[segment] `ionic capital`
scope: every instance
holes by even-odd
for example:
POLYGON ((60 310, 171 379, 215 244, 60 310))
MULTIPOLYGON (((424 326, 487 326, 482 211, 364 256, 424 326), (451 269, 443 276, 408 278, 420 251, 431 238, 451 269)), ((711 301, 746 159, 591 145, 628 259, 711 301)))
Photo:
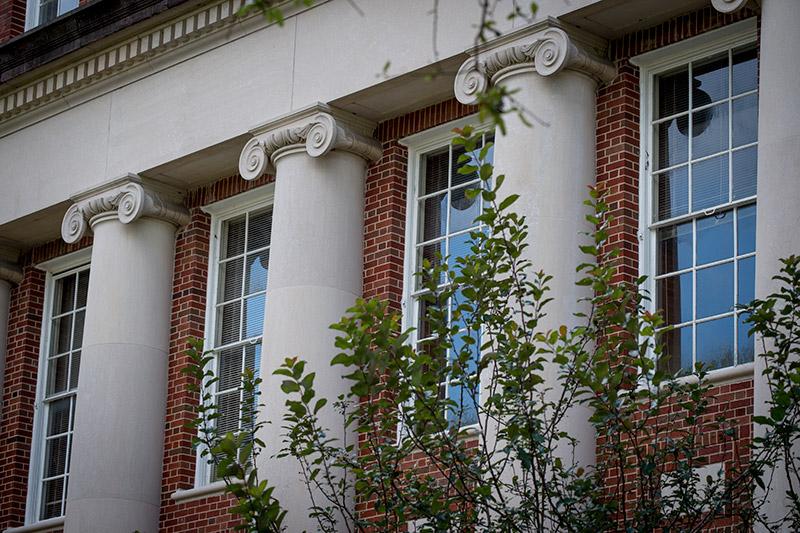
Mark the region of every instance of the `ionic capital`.
POLYGON ((114 218, 126 225, 144 217, 161 219, 171 223, 178 227, 186 224, 189 220, 188 211, 173 199, 173 194, 162 187, 157 187, 144 181, 136 175, 128 175, 103 185, 78 194, 72 197, 73 204, 67 211, 62 222, 61 230, 64 241, 68 243, 76 242, 84 236, 89 228, 99 221, 114 218))
POLYGON ((485 47, 473 50, 472 55, 460 68, 456 76, 454 89, 457 99, 464 104, 474 104, 482 92, 502 77, 511 73, 515 70, 534 70, 541 76, 552 76, 566 69, 578 71, 590 76, 600 83, 611 81, 616 75, 616 69, 610 62, 600 56, 599 50, 602 46, 602 42, 595 39, 588 39, 586 35, 578 35, 576 31, 567 28, 554 19, 546 19, 509 38, 501 38, 485 47))
POLYGON ((381 143, 371 137, 375 124, 351 114, 320 103, 313 105, 259 126, 251 131, 254 136, 243 148, 239 161, 239 173, 245 180, 252 180, 258 178, 283 155, 303 150, 311 157, 322 157, 333 150, 350 152, 372 162, 380 158, 382 153, 381 143))
POLYGON ((712 6, 718 11, 722 13, 733 13, 740 10, 745 7, 749 0, 711 0, 712 6))
POLYGON ((0 261, 0 280, 9 282, 15 284, 19 284, 23 278, 21 269, 17 266, 13 264, 4 261, 0 261))

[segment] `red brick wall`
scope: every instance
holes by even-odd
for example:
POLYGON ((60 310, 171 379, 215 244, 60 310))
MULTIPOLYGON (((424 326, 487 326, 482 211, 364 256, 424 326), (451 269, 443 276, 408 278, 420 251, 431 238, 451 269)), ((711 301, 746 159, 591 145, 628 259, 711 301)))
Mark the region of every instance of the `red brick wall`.
POLYGON ((40 338, 43 315, 45 284, 45 273, 34 266, 39 263, 91 245, 91 238, 86 238, 73 245, 68 245, 59 240, 35 248, 20 259, 24 276, 20 284, 12 289, 9 316, 5 377, 0 424, 0 532, 6 528, 23 525, 24 521, 27 493, 34 408, 40 351, 40 338))
POLYGON ((4 42, 24 32, 25 24, 26 0, 0 0, 0 43, 4 42))

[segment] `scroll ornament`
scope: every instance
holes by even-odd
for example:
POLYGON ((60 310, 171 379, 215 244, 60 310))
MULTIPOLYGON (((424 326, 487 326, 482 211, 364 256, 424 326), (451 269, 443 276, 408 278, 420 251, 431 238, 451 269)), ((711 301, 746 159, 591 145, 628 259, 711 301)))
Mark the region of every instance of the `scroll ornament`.
POLYGON ((247 142, 240 155, 239 164, 240 175, 247 180, 254 180, 264 174, 270 163, 274 164, 277 159, 289 149, 304 148, 310 157, 322 157, 334 149, 353 153, 369 161, 374 161, 380 158, 382 153, 381 145, 375 140, 355 132, 330 114, 322 112, 316 114, 305 124, 287 127, 263 136, 256 137, 247 142))
POLYGON ((101 217, 116 216, 122 224, 129 224, 143 217, 158 218, 172 223, 177 226, 181 226, 189 222, 189 214, 184 207, 165 200, 156 193, 145 188, 141 183, 130 181, 99 193, 86 199, 79 200, 68 209, 62 222, 61 230, 64 241, 68 243, 76 242, 84 236, 91 225, 101 217))
POLYGON ((456 76, 454 89, 457 99, 462 103, 470 105, 476 103, 481 92, 485 91, 496 75, 509 68, 520 65, 532 65, 537 73, 543 76, 551 76, 565 69, 570 69, 583 72, 601 82, 608 82, 615 77, 616 71, 613 65, 606 61, 597 57, 575 43, 565 31, 559 28, 550 28, 535 35, 533 41, 487 53, 485 57, 468 59, 461 67, 456 76))

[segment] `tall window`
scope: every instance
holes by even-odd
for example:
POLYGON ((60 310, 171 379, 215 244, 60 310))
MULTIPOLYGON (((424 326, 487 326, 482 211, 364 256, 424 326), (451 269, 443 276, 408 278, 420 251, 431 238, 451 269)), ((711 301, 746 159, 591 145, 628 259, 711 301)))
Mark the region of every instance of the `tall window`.
MULTIPOLYGON (((272 208, 259 208, 222 219, 216 224, 215 249, 212 254, 212 291, 210 295, 210 309, 208 342, 215 353, 215 374, 219 379, 215 386, 214 397, 219 409, 219 417, 216 421, 218 430, 223 433, 242 429, 240 407, 243 393, 240 389, 241 375, 246 368, 256 371, 259 367, 264 317, 272 216, 272 208)), ((206 480, 216 480, 214 472, 206 471, 200 476, 206 480)))
POLYGON ((28 0, 27 6, 26 23, 26 30, 45 24, 49 23, 57 17, 67 12, 77 8, 79 4, 79 0, 28 0))
MULTIPOLYGON (((411 196, 408 240, 410 244, 410 261, 405 282, 408 308, 407 322, 416 328, 413 340, 419 352, 426 350, 425 345, 433 339, 432 332, 427 321, 429 303, 420 298, 427 292, 422 285, 422 279, 414 274, 422 269, 423 261, 428 260, 433 265, 446 256, 451 271, 457 271, 456 258, 470 254, 470 232, 480 228, 475 219, 482 211, 482 200, 480 196, 471 199, 466 196, 466 190, 482 187, 477 173, 465 175, 456 172, 461 164, 457 161, 464 152, 464 147, 455 147, 450 144, 452 134, 448 128, 447 133, 437 146, 426 149, 411 163, 417 165, 416 178, 411 181, 411 196)), ((454 401, 459 409, 447 413, 448 420, 452 423, 460 422, 463 427, 477 423, 477 398, 472 398, 460 383, 450 380, 440 385, 440 395, 454 401)), ((465 348, 462 337, 468 334, 465 324, 460 324, 459 333, 453 339, 453 352, 447 356, 451 359, 465 348)), ((463 299, 458 291, 448 304, 448 315, 452 315, 453 310, 463 299)), ((476 362, 479 355, 480 338, 472 346, 476 362)), ((492 161, 494 149, 490 148, 487 156, 488 162, 492 161)), ((491 135, 484 134, 482 144, 491 141, 491 135)), ((441 279, 441 285, 445 286, 450 280, 441 279)))
POLYGON ((70 466, 70 460, 86 306, 89 276, 89 267, 87 265, 52 277, 48 291, 50 295, 44 331, 44 344, 43 364, 40 371, 40 382, 39 427, 37 443, 38 448, 33 455, 41 458, 39 464, 34 466, 36 482, 36 518, 40 520, 62 516, 65 512, 70 466))
POLYGON ((758 118, 758 53, 754 44, 729 47, 712 55, 689 60, 683 64, 654 74, 651 82, 650 143, 648 147, 651 200, 648 223, 650 276, 654 279, 655 306, 663 311, 667 324, 675 328, 664 334, 663 341, 668 358, 667 369, 673 373, 689 373, 698 362, 708 369, 727 367, 753 361, 754 345, 736 305, 748 303, 754 296, 758 118))

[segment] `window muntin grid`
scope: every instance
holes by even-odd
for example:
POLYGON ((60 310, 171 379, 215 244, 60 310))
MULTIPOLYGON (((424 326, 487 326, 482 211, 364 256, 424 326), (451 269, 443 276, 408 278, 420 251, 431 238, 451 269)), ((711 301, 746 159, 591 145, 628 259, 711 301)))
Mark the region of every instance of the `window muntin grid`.
MULTIPOLYGON (((426 293, 419 276, 412 275, 422 269, 423 261, 427 259, 432 265, 438 262, 438 254, 447 259, 450 270, 457 270, 456 258, 470 253, 469 239, 471 232, 482 226, 474 220, 483 210, 482 196, 468 200, 465 191, 483 186, 476 172, 464 176, 456 171, 461 166, 457 160, 464 152, 463 147, 447 145, 422 154, 419 160, 419 174, 412 205, 413 245, 411 261, 414 266, 411 279, 406 282, 413 288, 410 292, 411 315, 416 329, 412 338, 418 351, 425 351, 425 344, 434 338, 426 321, 430 304, 420 298, 426 293)), ((446 415, 450 423, 459 423, 463 427, 477 423, 477 398, 473 398, 457 380, 449 380, 441 384, 439 393, 443 398, 445 394, 460 406, 460 422, 457 412, 450 411, 446 415)), ((448 361, 452 361, 465 342, 461 338, 467 334, 466 324, 462 324, 453 340, 454 347, 448 352, 448 361)), ((458 293, 447 304, 448 323, 453 311, 461 301, 458 293)), ((479 358, 480 336, 473 345, 474 361, 479 358)), ((492 134, 483 134, 481 147, 492 140, 492 134)), ((490 147, 487 154, 487 162, 492 163, 494 148, 490 147)), ((440 279, 440 286, 445 287, 448 280, 440 279)), ((474 153, 473 158, 477 159, 479 148, 474 153)))
POLYGON ((78 381, 89 278, 89 265, 53 277, 52 283, 52 299, 47 312, 48 332, 45 345, 46 353, 43 372, 40 376, 44 391, 42 403, 43 433, 37 484, 37 515, 40 520, 64 516, 67 496, 78 381))
MULTIPOLYGON (((272 212, 271 207, 257 209, 229 218, 221 222, 214 267, 216 290, 213 296, 213 310, 209 343, 215 353, 214 364, 215 375, 219 378, 214 388, 214 400, 218 406, 217 429, 223 433, 242 429, 240 408, 243 393, 240 389, 242 371, 248 368, 257 372, 260 364, 269 259, 272 212)), ((208 478, 213 481, 217 478, 209 468, 208 478)))
POLYGON ((743 323, 744 317, 734 306, 752 300, 754 281, 756 169, 757 163, 757 50, 753 44, 730 48, 721 53, 694 61, 656 76, 654 82, 652 133, 652 203, 650 229, 655 265, 653 269, 656 308, 663 310, 667 324, 676 328, 663 334, 664 348, 670 356, 667 366, 670 372, 690 371, 698 361, 710 368, 720 368, 752 361, 754 346, 743 323))

